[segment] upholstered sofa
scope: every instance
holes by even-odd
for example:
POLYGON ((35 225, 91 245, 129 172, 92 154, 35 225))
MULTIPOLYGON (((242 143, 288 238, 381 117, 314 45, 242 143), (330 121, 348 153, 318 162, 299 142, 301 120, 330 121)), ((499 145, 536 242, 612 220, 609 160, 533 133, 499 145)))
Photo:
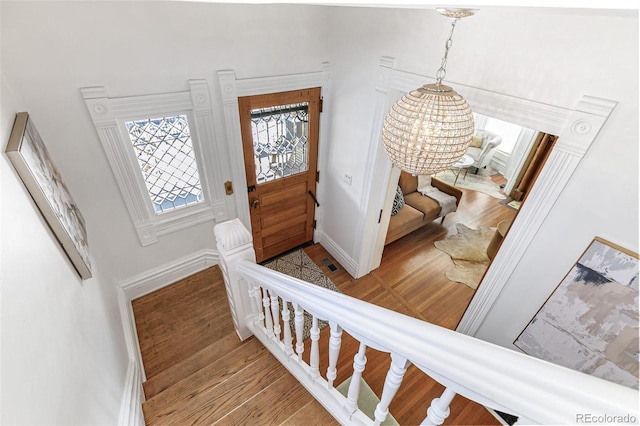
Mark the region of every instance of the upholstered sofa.
MULTIPOLYGON (((385 242, 386 245, 408 234, 440 217, 441 208, 437 201, 423 195, 417 191, 418 183, 418 177, 402 171, 398 183, 403 194, 404 202, 404 206, 398 210, 397 214, 391 216, 385 242)), ((462 191, 432 177, 431 184, 442 192, 452 195, 456 198, 456 206, 459 205, 462 195, 462 191)))
POLYGON ((474 139, 466 152, 474 161, 472 167, 479 169, 487 166, 490 162, 497 148, 501 144, 502 138, 498 135, 485 129, 476 129, 474 139))

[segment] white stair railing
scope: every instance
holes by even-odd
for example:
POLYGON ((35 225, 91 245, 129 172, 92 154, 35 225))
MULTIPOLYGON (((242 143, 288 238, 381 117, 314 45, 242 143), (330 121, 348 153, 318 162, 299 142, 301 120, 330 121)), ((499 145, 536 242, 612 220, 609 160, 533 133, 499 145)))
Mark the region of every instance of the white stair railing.
POLYGON ((638 421, 638 391, 633 389, 553 364, 380 307, 279 273, 255 264, 250 232, 237 219, 218 225, 215 229, 224 277, 235 326, 241 340, 254 334, 341 424, 381 424, 387 416, 389 404, 401 385, 403 375, 410 363, 446 387, 444 393, 424 409, 427 415, 422 424, 429 425, 442 424, 449 414, 449 406, 456 393, 492 409, 519 416, 518 424, 563 424, 590 423, 589 419, 619 420, 634 423, 638 421), (366 367, 366 352, 367 346, 390 354, 390 366, 373 420, 357 408, 361 374, 366 367), (353 362, 354 372, 346 397, 334 388, 343 329, 361 343, 353 362), (329 365, 324 378, 319 370, 318 320, 329 321, 330 333, 328 352, 329 365), (309 363, 304 362, 303 319, 304 310, 312 316, 309 363), (292 313, 289 307, 293 308, 295 336, 290 332, 288 322, 292 313))

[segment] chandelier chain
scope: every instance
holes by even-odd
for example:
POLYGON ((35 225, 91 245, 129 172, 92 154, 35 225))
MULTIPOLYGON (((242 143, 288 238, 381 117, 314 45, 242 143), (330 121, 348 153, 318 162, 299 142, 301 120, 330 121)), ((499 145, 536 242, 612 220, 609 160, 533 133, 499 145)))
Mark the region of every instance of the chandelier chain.
POLYGON ((452 20, 451 29, 449 36, 445 44, 445 50, 440 67, 437 72, 436 75, 437 80, 436 84, 439 85, 441 84, 446 75, 446 68, 448 56, 449 51, 452 45, 452 39, 456 24, 459 19, 460 18, 456 18, 452 20))

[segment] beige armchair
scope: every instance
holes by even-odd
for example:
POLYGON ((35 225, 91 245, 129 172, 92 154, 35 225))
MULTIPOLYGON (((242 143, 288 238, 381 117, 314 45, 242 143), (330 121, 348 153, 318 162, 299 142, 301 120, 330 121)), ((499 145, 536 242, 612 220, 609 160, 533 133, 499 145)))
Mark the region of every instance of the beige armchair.
POLYGON ((472 143, 465 153, 475 160, 471 166, 479 169, 488 165, 492 158, 498 145, 502 143, 502 138, 498 135, 492 132, 482 129, 476 129, 475 136, 483 139, 481 140, 474 138, 478 141, 476 144, 472 143))

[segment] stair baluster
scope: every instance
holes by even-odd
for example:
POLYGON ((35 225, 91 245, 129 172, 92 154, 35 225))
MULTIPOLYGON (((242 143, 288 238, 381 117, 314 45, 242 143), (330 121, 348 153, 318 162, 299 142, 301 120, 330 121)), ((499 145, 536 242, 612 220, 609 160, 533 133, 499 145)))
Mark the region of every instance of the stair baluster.
POLYGON ((394 397, 402 382, 405 373, 410 363, 407 359, 391 352, 391 362, 389 370, 386 377, 380 402, 377 405, 374 414, 375 418, 374 425, 377 426, 386 420, 389 412, 388 408, 390 403, 394 397))
POLYGON ((302 363, 302 355, 304 351, 303 334, 303 325, 304 321, 303 316, 303 310, 298 304, 294 302, 293 304, 294 306, 295 318, 294 322, 295 326, 296 340, 296 352, 298 355, 298 360, 302 363))
POLYGON ((282 311, 284 342, 284 346, 285 352, 289 357, 293 353, 292 338, 290 324, 290 317, 289 302, 283 299, 283 307, 282 311))
POLYGON ((441 396, 433 400, 427 411, 427 416, 420 425, 431 425, 429 426, 441 425, 450 413, 449 406, 456 394, 456 393, 448 388, 446 388, 441 396))
POLYGON ((310 364, 310 375, 312 379, 316 379, 320 376, 319 369, 319 343, 320 331, 318 325, 318 320, 316 316, 312 316, 312 326, 310 332, 311 341, 310 364))
POLYGON ((339 356, 340 349, 341 345, 342 329, 338 324, 334 322, 330 322, 329 356, 329 363, 326 375, 328 383, 329 388, 334 387, 334 381, 337 376, 337 371, 336 367, 339 356))
POLYGON ((253 284, 253 297, 252 301, 253 301, 252 305, 254 310, 257 314, 257 319, 260 325, 264 327, 264 313, 262 309, 262 304, 261 287, 256 284, 253 284))
POLYGON ((279 340, 280 338, 281 326, 280 328, 279 305, 279 300, 278 302, 279 297, 271 290, 269 290, 269 293, 271 301, 271 314, 273 318, 273 332, 276 339, 279 340))
POLYGON ((263 288, 263 297, 262 301, 264 309, 265 325, 267 334, 270 338, 274 338, 273 327, 273 323, 272 316, 269 311, 270 309, 270 301, 267 290, 263 288))
POLYGON ((358 401, 360 390, 360 385, 362 374, 365 368, 367 360, 365 355, 366 347, 365 343, 360 343, 358 352, 354 357, 354 361, 353 366, 354 370, 349 387, 347 397, 347 403, 346 403, 349 413, 354 413, 358 408, 358 401))

